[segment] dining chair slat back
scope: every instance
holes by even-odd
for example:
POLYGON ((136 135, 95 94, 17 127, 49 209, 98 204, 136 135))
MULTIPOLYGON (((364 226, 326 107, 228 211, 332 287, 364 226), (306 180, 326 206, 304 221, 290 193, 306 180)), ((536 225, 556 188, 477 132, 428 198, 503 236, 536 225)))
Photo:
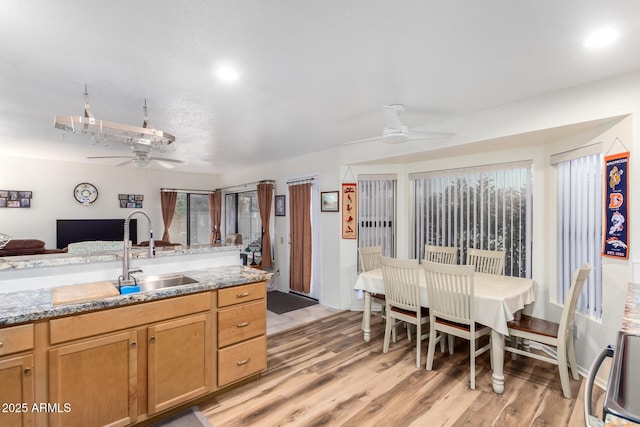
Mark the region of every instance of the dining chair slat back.
POLYGON ((458 251, 458 247, 452 247, 429 245, 425 245, 424 260, 438 263, 447 264, 457 264, 458 251))
POLYGON ((361 247, 358 249, 359 253, 361 268, 362 271, 369 271, 381 267, 380 261, 380 257, 382 253, 382 246, 373 246, 371 247, 361 247))
MULTIPOLYGON (((362 247, 358 248, 358 255, 359 253, 361 271, 364 272, 376 269, 381 267, 380 260, 382 252, 382 246, 372 246, 370 247, 362 247)), ((372 314, 381 316, 386 319, 385 310, 385 296, 382 294, 371 294, 372 302, 379 304, 382 306, 381 311, 372 311, 372 314)), ((362 327, 364 328, 364 319, 363 317, 362 327)), ((395 335, 394 340, 395 342, 395 335)))
POLYGON ((466 264, 474 266, 476 272, 500 275, 504 274, 505 251, 483 250, 479 249, 469 248, 467 251, 467 259, 466 264))
POLYGON ((379 257, 381 262, 386 304, 386 320, 383 352, 388 353, 389 341, 393 328, 400 322, 406 322, 416 326, 416 366, 420 368, 420 358, 421 340, 425 337, 422 333, 422 325, 429 323, 429 310, 420 306, 420 266, 417 259, 399 259, 384 257, 379 257))
POLYGON ((481 354, 491 349, 490 342, 482 347, 476 350, 476 341, 479 337, 490 334, 491 329, 475 323, 474 278, 474 267, 470 265, 450 265, 424 261, 423 266, 426 280, 430 314, 430 332, 426 370, 432 370, 436 342, 443 340, 446 334, 469 340, 470 346, 470 388, 475 390, 475 358, 481 354))
POLYGON ((574 273, 567 300, 564 306, 559 323, 522 314, 519 319, 508 322, 509 334, 511 338, 510 344, 505 349, 513 354, 513 359, 517 354, 554 364, 558 366, 562 389, 564 397, 571 399, 571 392, 567 364, 570 366, 574 381, 579 379, 574 343, 573 329, 576 307, 585 282, 590 274, 591 268, 590 264, 584 263, 574 273), (520 349, 517 345, 517 337, 549 346, 557 347, 556 355, 546 355, 530 352, 528 348, 520 349))

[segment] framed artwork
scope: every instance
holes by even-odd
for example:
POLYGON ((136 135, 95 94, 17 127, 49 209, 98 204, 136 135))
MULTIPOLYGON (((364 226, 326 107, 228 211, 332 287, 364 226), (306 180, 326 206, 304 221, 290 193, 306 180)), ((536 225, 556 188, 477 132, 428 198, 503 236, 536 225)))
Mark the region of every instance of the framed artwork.
POLYGON ((118 199, 120 204, 120 208, 136 208, 141 209, 143 206, 144 195, 128 194, 118 194, 118 199))
POLYGON ((356 227, 357 209, 357 187, 356 183, 342 183, 342 239, 356 239, 357 225, 356 227))
POLYGON ((331 191, 329 192, 321 192, 321 212, 339 212, 339 191, 331 191))
POLYGON ((286 196, 284 195, 276 195, 275 198, 275 216, 285 216, 286 214, 286 196))
POLYGON ((31 208, 32 191, 24 191, 4 190, 0 190, 0 207, 5 208, 31 208))

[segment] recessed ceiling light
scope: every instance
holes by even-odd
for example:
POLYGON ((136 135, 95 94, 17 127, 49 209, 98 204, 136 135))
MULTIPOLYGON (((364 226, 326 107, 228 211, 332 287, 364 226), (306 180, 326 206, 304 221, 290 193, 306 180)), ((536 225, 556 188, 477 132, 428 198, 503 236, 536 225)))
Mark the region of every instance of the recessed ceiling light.
POLYGON ((584 42, 584 46, 588 48, 599 48, 607 46, 614 42, 618 38, 619 34, 615 29, 611 28, 602 28, 590 34, 584 42))
POLYGON ((218 78, 225 81, 234 81, 238 79, 238 73, 233 69, 228 67, 224 67, 219 69, 218 68, 217 74, 216 72, 218 78))

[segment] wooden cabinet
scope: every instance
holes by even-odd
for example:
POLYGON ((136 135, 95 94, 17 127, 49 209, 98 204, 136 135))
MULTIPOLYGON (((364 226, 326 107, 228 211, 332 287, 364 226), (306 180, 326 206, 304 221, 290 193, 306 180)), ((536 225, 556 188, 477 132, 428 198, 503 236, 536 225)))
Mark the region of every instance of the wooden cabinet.
POLYGON ((0 426, 21 426, 25 427, 34 425, 34 413, 32 409, 34 402, 33 356, 31 354, 22 356, 0 358, 0 404, 3 406, 0 409, 0 426))
POLYGON ((61 405, 58 410, 50 413, 50 426, 57 426, 125 426, 135 422, 137 413, 137 334, 134 330, 96 338, 79 343, 62 346, 49 351, 49 403, 61 405))
POLYGON ((0 403, 14 403, 21 406, 0 413, 0 426, 124 426, 144 422, 154 416, 263 371, 266 367, 266 283, 260 282, 210 291, 39 321, 32 324, 0 328, 0 403))
POLYGON ((258 373, 266 369, 266 286, 265 282, 251 284, 218 290, 218 328, 217 332, 218 342, 218 386, 222 387, 254 374, 258 373))
POLYGON ((49 339, 54 348, 49 350, 49 401, 69 403, 70 413, 54 413, 50 415, 50 425, 55 426, 129 425, 211 391, 213 358, 213 348, 211 326, 211 293, 207 292, 108 310, 100 311, 51 320, 49 339))
POLYGON ((34 402, 34 360, 32 352, 34 345, 34 329, 32 324, 0 328, 0 406, 0 426, 34 426, 34 413, 32 409, 34 402))
POLYGON ((192 399, 210 391, 212 374, 212 359, 211 326, 210 315, 207 313, 162 323, 148 328, 148 414, 151 415, 192 399))

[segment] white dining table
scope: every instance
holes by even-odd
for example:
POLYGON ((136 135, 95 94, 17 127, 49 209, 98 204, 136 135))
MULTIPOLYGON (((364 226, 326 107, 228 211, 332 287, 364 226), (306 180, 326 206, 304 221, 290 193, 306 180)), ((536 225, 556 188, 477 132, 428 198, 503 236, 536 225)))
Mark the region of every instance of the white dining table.
MULTIPOLYGON (((504 338, 509 335, 507 322, 514 319, 514 314, 535 301, 538 285, 533 279, 478 273, 474 273, 474 295, 476 322, 491 328, 493 332, 491 336, 494 368, 493 373, 493 390, 500 395, 504 390, 504 377, 503 373, 504 355, 504 338)), ((382 274, 382 270, 379 268, 359 274, 353 290, 364 292, 364 309, 363 318, 364 340, 369 343, 371 336, 370 324, 371 316, 371 294, 384 294, 384 286, 382 274)), ((420 290, 421 306, 429 307, 425 275, 420 273, 420 290)))

